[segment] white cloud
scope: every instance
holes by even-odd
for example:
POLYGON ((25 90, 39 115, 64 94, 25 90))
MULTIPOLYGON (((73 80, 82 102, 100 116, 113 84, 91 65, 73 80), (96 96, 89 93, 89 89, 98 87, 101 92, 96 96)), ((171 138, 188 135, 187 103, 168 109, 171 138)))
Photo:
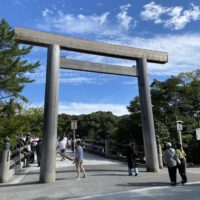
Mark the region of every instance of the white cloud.
POLYGON ((128 9, 132 5, 128 4, 120 7, 121 12, 117 14, 117 21, 111 23, 112 20, 109 20, 110 14, 109 12, 105 12, 99 15, 95 14, 89 15, 79 14, 77 15, 65 13, 62 11, 55 8, 52 10, 46 9, 42 11, 42 17, 43 15, 42 21, 36 24, 36 27, 41 30, 60 33, 78 35, 84 34, 84 36, 87 34, 92 34, 96 36, 110 36, 108 37, 124 35, 124 33, 128 31, 130 28, 134 28, 136 23, 131 16, 128 16, 128 9))
MULTIPOLYGON (((158 35, 154 37, 150 38, 134 37, 135 38, 129 37, 124 37, 117 41, 113 40, 108 40, 103 42, 113 43, 133 47, 154 50, 168 52, 169 58, 169 62, 163 65, 159 64, 148 63, 148 71, 150 75, 162 76, 171 75, 176 75, 182 72, 191 71, 200 68, 199 59, 200 61, 200 38, 199 34, 185 34, 183 35, 158 35)), ((129 61, 127 66, 131 66, 131 62, 129 61)))
POLYGON ((141 13, 141 17, 145 20, 150 20, 154 21, 155 24, 161 24, 165 25, 163 26, 172 30, 180 30, 184 28, 189 22, 194 21, 200 20, 200 6, 197 6, 193 4, 190 4, 190 9, 186 10, 183 10, 183 7, 178 6, 174 7, 164 7, 154 2, 150 2, 149 4, 144 5, 144 9, 141 13))
POLYGON ((141 17, 145 20, 154 20, 155 23, 161 23, 162 20, 160 20, 161 15, 167 13, 168 11, 168 9, 159 5, 155 4, 155 2, 151 2, 148 4, 144 5, 144 11, 141 12, 141 17))
MULTIPOLYGON (((124 115, 129 114, 129 113, 126 107, 128 105, 116 104, 111 104, 95 103, 91 103, 73 102, 69 103, 61 102, 58 106, 58 112, 59 114, 66 113, 64 114, 74 115, 89 114, 93 112, 102 111, 109 112, 109 111, 113 113, 115 115, 120 116, 124 115)), ((28 106, 31 107, 36 107, 40 108, 44 106, 44 103, 42 102, 33 102, 28 106)))
POLYGON ((117 14, 116 17, 118 21, 119 24, 127 30, 129 30, 131 23, 133 20, 134 19, 130 16, 128 16, 128 9, 132 6, 129 4, 124 5, 120 6, 120 11, 121 9, 120 13, 117 14))
POLYGON ((42 16, 45 17, 50 14, 53 14, 53 11, 49 10, 50 9, 44 8, 46 9, 42 11, 42 16))
POLYGON ((107 34, 104 30, 111 31, 111 28, 108 30, 104 27, 107 27, 107 21, 109 13, 109 12, 102 13, 101 15, 94 15, 96 14, 90 15, 86 15, 88 16, 81 14, 77 15, 71 14, 64 14, 61 10, 54 12, 54 16, 49 14, 53 14, 53 11, 46 9, 42 12, 43 17, 43 21, 38 24, 37 25, 38 28, 42 30, 49 31, 72 34, 79 34, 96 33, 100 32, 104 34, 107 34))
POLYGON ((97 79, 96 78, 86 77, 70 77, 72 78, 68 77, 62 77, 62 76, 61 74, 60 83, 66 83, 81 84, 95 84, 97 83, 97 79))
POLYGON ((59 104, 59 113, 64 113, 72 115, 88 114, 93 112, 100 111, 110 111, 114 114, 119 116, 123 115, 128 114, 128 112, 126 108, 126 105, 116 104, 100 104, 102 103, 94 104, 77 102, 74 102, 70 103, 63 103, 59 104))
MULTIPOLYGON (((122 33, 116 37, 103 37, 97 41, 139 48, 162 51, 165 51, 169 53, 169 61, 166 65, 148 64, 148 71, 150 75, 162 76, 171 75, 176 75, 183 71, 189 71, 197 69, 199 67, 200 54, 196 52, 200 52, 200 36, 196 34, 168 35, 164 34, 146 38, 142 37, 134 37, 128 36, 127 32, 122 31, 124 29, 116 29, 117 33, 112 31, 113 26, 109 27, 110 23, 108 18, 109 14, 108 12, 102 14, 98 16, 94 15, 87 16, 79 14, 80 15, 69 15, 63 14, 61 11, 54 16, 49 14, 45 17, 44 26, 41 23, 41 28, 53 30, 56 29, 64 33, 74 33, 74 35, 78 32, 84 34, 88 32, 95 38, 98 38, 98 34, 104 36, 110 32, 111 34, 122 33)), ((180 7, 167 8, 152 2, 144 6, 145 9, 141 15, 147 20, 149 19, 154 20, 155 23, 164 23, 165 26, 174 26, 173 28, 179 29, 187 24, 188 15, 194 20, 199 20, 199 7, 192 4, 190 10, 184 10, 180 7), (164 15, 171 19, 162 18, 163 14, 164 15), (186 15, 186 19, 182 17, 186 15)), ((112 59, 105 57, 78 53, 72 54, 67 51, 67 58, 102 63, 116 64, 124 66, 131 66, 136 62, 119 59, 112 59)), ((78 76, 74 76, 77 72, 72 76, 64 75, 61 72, 60 81, 62 83, 92 84, 105 83, 112 79, 103 79, 103 77, 95 75, 89 76, 83 73, 78 76)), ((41 73, 36 80, 45 82, 45 78, 41 73)), ((130 5, 128 4, 120 9, 127 11, 130 5)), ((124 84, 131 84, 130 82, 124 84)))

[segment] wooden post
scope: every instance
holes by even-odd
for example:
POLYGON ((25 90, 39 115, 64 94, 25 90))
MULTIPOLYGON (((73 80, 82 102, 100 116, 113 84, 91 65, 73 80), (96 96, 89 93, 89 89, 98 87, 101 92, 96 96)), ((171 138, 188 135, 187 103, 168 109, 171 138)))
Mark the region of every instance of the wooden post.
POLYGON ((9 143, 9 139, 7 136, 4 140, 3 149, 2 156, 1 154, 0 170, 0 182, 2 183, 6 183, 8 182, 10 178, 9 174, 10 162, 10 154, 9 143))

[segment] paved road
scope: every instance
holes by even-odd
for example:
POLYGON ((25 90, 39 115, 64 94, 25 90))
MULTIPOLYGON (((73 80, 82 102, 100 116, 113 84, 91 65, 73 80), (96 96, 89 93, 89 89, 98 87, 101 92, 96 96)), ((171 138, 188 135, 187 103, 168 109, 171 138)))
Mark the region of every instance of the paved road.
POLYGON ((56 182, 49 184, 42 184, 38 182, 39 178, 39 169, 35 166, 23 170, 21 173, 17 174, 10 184, 4 185, 0 184, 0 200, 6 200, 10 199, 19 200, 52 200, 56 199, 60 200, 77 199, 105 199, 109 200, 114 199, 131 199, 146 200, 150 199, 175 200, 184 200, 186 199, 199 200, 200 192, 199 188, 200 184, 200 168, 188 168, 188 175, 190 184, 183 186, 179 186, 175 187, 169 186, 169 180, 166 168, 157 173, 148 173, 144 168, 140 168, 140 172, 139 176, 127 176, 127 168, 126 164, 103 158, 89 154, 85 154, 86 159, 85 162, 87 174, 87 177, 78 181, 73 179, 76 175, 74 167, 71 160, 66 160, 61 162, 59 156, 57 159, 57 175, 56 182))
POLYGON ((199 190, 200 182, 198 183, 194 183, 183 186, 179 186, 173 187, 169 186, 155 187, 151 187, 142 189, 138 189, 126 191, 112 193, 95 195, 77 198, 71 198, 71 200, 80 200, 84 199, 101 200, 133 200, 131 199, 138 200, 190 200, 188 199, 195 200, 199 200, 200 198, 200 194, 199 190))

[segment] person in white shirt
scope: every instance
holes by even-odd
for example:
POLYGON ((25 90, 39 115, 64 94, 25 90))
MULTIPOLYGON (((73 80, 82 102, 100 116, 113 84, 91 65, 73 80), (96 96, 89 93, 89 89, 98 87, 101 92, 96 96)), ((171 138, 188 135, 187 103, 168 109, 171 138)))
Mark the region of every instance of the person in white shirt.
POLYGON ((67 142, 66 141, 64 138, 65 137, 61 137, 61 139, 59 141, 59 148, 61 156, 61 161, 65 160, 65 154, 67 142))

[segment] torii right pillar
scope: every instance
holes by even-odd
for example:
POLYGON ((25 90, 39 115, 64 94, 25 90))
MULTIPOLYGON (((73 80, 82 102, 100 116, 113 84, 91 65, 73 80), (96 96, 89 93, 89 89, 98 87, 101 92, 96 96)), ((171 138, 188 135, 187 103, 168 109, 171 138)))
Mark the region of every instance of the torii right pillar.
POLYGON ((140 58, 136 61, 137 63, 137 68, 139 76, 138 79, 139 92, 140 100, 141 113, 143 132, 143 137, 145 154, 147 171, 152 172, 157 172, 159 171, 159 167, 157 151, 156 140, 155 133, 153 116, 151 98, 147 75, 147 62, 146 58, 140 58))

